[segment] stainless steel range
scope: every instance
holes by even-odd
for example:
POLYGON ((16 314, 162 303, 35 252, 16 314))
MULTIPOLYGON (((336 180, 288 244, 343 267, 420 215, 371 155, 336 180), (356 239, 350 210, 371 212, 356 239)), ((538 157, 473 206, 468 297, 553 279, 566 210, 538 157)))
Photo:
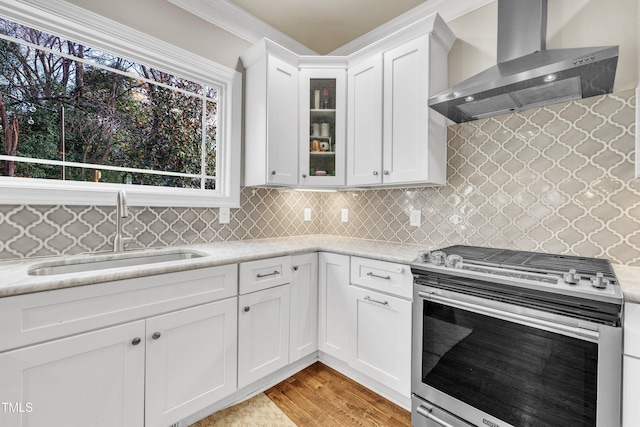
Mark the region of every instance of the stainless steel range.
POLYGON ((439 251, 421 253, 412 264, 414 283, 412 371, 412 422, 413 426, 450 427, 488 426, 492 427, 557 426, 619 427, 621 422, 622 310, 622 294, 609 260, 466 246, 452 246, 439 251))

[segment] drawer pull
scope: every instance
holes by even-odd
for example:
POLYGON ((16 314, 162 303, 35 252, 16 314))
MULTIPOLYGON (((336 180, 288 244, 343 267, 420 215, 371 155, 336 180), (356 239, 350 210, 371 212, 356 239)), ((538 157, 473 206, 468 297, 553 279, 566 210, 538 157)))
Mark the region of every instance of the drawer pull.
POLYGON ((157 340, 161 337, 161 333, 159 332, 155 332, 154 334, 153 332, 152 339, 157 340))
POLYGON ((291 268, 295 271, 298 271, 299 267, 296 265, 291 268))
POLYGON ((444 421, 432 414, 433 409, 432 408, 428 408, 420 404, 416 410, 417 414, 418 414, 435 422, 436 423, 440 426, 445 427, 453 427, 453 425, 444 421))
POLYGON ((249 312, 250 310, 250 306, 245 306, 244 308, 244 312, 249 312))
POLYGON ((259 273, 255 276, 258 278, 263 278, 280 274, 280 272, 276 270, 271 273, 265 274, 261 274, 259 273))
POLYGON ((371 272, 368 272, 367 275, 368 276, 382 279, 387 280, 391 280, 391 277, 389 276, 385 276, 377 275, 371 272))
POLYGON ((387 305, 389 304, 388 301, 381 301, 375 300, 369 297, 370 296, 365 296, 364 300, 382 305, 387 305))
POLYGON ((141 338, 139 337, 135 337, 132 341, 132 345, 139 345, 141 341, 141 338))

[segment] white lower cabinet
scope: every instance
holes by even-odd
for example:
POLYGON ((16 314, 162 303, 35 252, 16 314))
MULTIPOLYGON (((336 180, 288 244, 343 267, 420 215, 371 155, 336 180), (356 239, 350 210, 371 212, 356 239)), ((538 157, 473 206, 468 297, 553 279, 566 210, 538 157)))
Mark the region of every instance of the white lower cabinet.
POLYGON ((320 252, 319 257, 319 289, 318 340, 318 349, 343 361, 349 361, 349 346, 350 330, 348 310, 349 306, 349 276, 350 256, 320 252))
POLYGON ((632 427, 637 426, 640 421, 640 405, 637 404, 640 402, 640 359, 630 356, 624 355, 623 358, 623 417, 623 427, 632 427))
POLYGON ((230 394, 236 389, 237 349, 236 345, 237 327, 237 297, 216 302, 155 317, 147 320, 146 327, 146 386, 145 427, 165 427, 188 416, 230 394))
POLYGON ((0 401, 13 407, 0 408, 0 427, 100 426, 140 427, 144 425, 144 409, 145 321, 135 322, 56 340, 0 354, 0 401))
POLYGON ((290 341, 289 364, 317 351, 318 347, 318 253, 291 256, 292 274, 290 289, 290 341))
POLYGON ((351 295, 349 311, 351 330, 350 342, 352 346, 350 363, 352 367, 373 379, 400 393, 404 396, 410 396, 411 336, 411 321, 412 305, 411 301, 357 287, 351 286, 349 290, 351 295))
POLYGON ((640 304, 632 303, 625 303, 624 308, 624 345, 623 368, 623 385, 622 389, 623 403, 622 413, 623 427, 636 427, 640 421, 640 405, 637 404, 640 402, 640 304))
POLYGON ((7 402, 7 409, 0 405, 0 427, 101 426, 144 427, 166 427, 212 404, 236 390, 237 341, 237 264, 114 281, 92 285, 0 298, 0 348, 6 351, 0 352, 0 402, 7 402))
POLYGON ((238 339, 238 387, 241 388, 287 365, 289 360, 289 284, 239 296, 238 339))
POLYGON ((2 427, 26 426, 33 427, 64 426, 84 426, 165 427, 230 394, 236 389, 236 297, 208 304, 122 325, 99 330, 7 352, 0 355, 0 381, 3 391, 2 402, 14 402, 22 406, 22 412, 1 412, 0 423, 2 427))

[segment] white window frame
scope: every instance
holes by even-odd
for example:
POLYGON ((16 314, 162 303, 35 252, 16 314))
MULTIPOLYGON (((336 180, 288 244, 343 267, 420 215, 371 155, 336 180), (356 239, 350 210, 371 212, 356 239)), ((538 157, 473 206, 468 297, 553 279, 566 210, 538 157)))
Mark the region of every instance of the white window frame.
POLYGON ((240 207, 240 177, 242 77, 238 72, 175 46, 61 0, 0 0, 0 16, 28 26, 90 46, 193 81, 218 88, 218 120, 217 137, 216 190, 174 188, 118 184, 80 182, 8 177, 0 176, 0 204, 43 205, 114 205, 117 192, 122 189, 126 191, 128 204, 136 206, 197 207, 240 207))

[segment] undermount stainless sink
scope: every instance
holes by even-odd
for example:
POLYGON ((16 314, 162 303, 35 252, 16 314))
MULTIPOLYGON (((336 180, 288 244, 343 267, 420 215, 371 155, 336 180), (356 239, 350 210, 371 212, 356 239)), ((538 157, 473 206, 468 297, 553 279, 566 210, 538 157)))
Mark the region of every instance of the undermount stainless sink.
POLYGON ((207 255, 196 251, 187 250, 169 251, 154 253, 143 252, 135 253, 120 253, 116 255, 109 255, 89 256, 75 259, 71 259, 39 263, 29 267, 28 274, 32 276, 43 276, 87 272, 107 269, 138 266, 199 258, 207 255))

